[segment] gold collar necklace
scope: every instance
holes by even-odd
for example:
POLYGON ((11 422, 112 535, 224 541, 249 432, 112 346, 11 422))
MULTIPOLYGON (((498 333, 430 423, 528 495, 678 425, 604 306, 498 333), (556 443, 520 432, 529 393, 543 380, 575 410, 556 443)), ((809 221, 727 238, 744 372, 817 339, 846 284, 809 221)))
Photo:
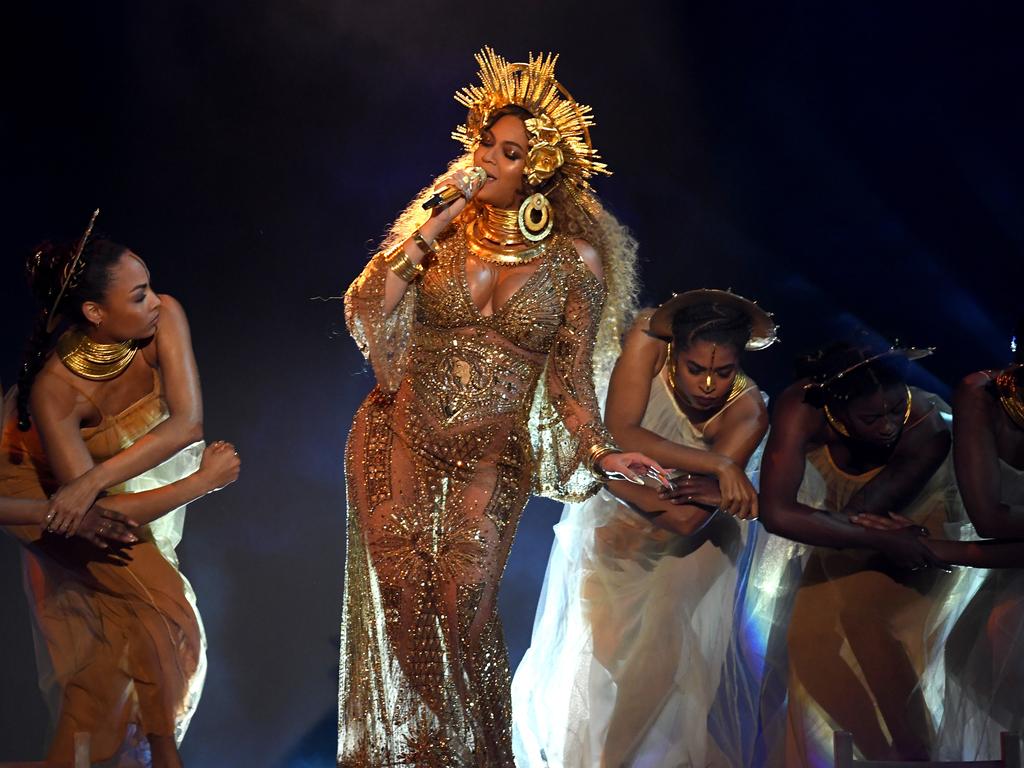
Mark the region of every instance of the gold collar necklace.
POLYGON ((57 353, 65 366, 79 377, 94 381, 104 381, 115 378, 129 366, 139 348, 135 340, 112 343, 101 343, 93 340, 80 330, 71 328, 61 336, 57 344, 57 353))
POLYGON ((1019 428, 1024 429, 1024 403, 1021 399, 1024 395, 1019 386, 1017 377, 1023 368, 1019 365, 1015 365, 1001 372, 996 378, 996 384, 998 396, 1003 409, 1011 419, 1019 428))
POLYGON ((521 265, 531 262, 543 254, 546 248, 546 242, 528 246, 518 224, 518 212, 514 210, 506 210, 483 204, 478 207, 476 216, 466 228, 466 238, 469 249, 481 260, 504 265, 521 265))

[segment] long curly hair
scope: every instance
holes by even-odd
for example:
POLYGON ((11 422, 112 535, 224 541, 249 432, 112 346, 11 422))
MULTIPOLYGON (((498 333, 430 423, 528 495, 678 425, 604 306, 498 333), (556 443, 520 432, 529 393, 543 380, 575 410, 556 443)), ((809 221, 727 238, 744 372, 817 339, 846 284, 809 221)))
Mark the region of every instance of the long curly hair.
MULTIPOLYGON (((606 290, 606 296, 595 345, 593 365, 595 383, 608 377, 621 351, 621 338, 637 313, 639 288, 637 261, 638 244, 626 226, 601 204, 595 194, 570 188, 557 171, 554 176, 535 190, 543 192, 552 205, 554 216, 553 232, 584 240, 591 245, 600 256, 606 290)), ((433 195, 436 184, 454 173, 473 166, 473 153, 467 153, 453 159, 446 170, 420 192, 395 220, 381 243, 382 250, 396 247, 407 239, 425 221, 422 204, 433 195)), ((498 110, 490 116, 488 127, 503 116, 511 114, 521 118, 531 116, 527 111, 514 105, 498 110)), ((456 220, 465 225, 475 213, 474 206, 468 206, 456 220)))

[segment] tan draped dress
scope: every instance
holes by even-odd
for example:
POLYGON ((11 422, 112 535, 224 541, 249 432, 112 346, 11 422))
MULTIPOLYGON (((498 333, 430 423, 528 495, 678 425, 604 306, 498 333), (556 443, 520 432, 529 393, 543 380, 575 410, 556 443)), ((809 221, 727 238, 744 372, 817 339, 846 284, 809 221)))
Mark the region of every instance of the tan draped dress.
MULTIPOLYGON (((939 716, 923 692, 922 680, 935 638, 927 630, 932 612, 948 610, 948 598, 963 576, 930 569, 912 571, 895 566, 883 555, 865 549, 810 548, 788 623, 788 656, 789 712, 785 765, 799 766, 831 766, 833 730, 850 730, 859 751, 888 749, 899 737, 935 750, 934 729, 939 716)), ((958 492, 951 453, 915 497, 900 513, 927 530, 933 538, 944 538, 967 518, 958 492)), ((881 471, 882 467, 854 476, 837 467, 826 445, 808 453, 799 501, 837 516, 851 498, 881 471)), ((915 397, 925 397, 947 415, 950 408, 935 395, 915 390, 915 397)))
MULTIPOLYGON (((49 760, 70 762, 74 757, 75 733, 89 733, 92 763, 107 761, 120 765, 148 765, 147 733, 182 738, 199 699, 205 672, 205 640, 191 587, 178 570, 174 548, 180 540, 185 510, 184 506, 139 529, 140 542, 123 550, 121 559, 109 555, 85 542, 44 533, 39 526, 10 526, 5 529, 23 543, 26 592, 32 613, 40 685, 52 712, 53 736, 49 760)), ((19 432, 13 413, 8 413, 0 447, 0 496, 45 500, 56 488, 36 431, 19 432)), ((169 416, 156 371, 152 391, 118 414, 103 414, 100 424, 80 431, 94 462, 100 463, 126 448, 169 416)), ((197 442, 157 467, 108 492, 138 492, 171 483, 197 470, 203 446, 197 442)), ((15 400, 13 390, 4 404, 11 409, 15 400)))
POLYGON ((340 675, 338 765, 347 766, 512 766, 509 670, 496 601, 499 583, 521 512, 531 492, 582 501, 597 485, 581 465, 592 445, 608 441, 593 390, 591 358, 605 288, 580 259, 570 238, 553 235, 529 280, 490 316, 483 316, 471 299, 465 272, 466 241, 458 223, 441 235, 421 281, 412 284, 398 307, 386 318, 381 310, 387 267, 381 254, 374 257, 345 295, 348 327, 373 366, 378 383, 357 412, 347 445, 348 524, 340 675))

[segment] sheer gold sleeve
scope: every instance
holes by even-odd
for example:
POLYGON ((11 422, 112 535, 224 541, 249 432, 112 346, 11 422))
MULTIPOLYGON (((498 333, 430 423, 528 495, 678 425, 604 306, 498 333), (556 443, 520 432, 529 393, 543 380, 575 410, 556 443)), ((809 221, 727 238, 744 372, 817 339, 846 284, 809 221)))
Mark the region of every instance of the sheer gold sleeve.
POLYGON ((384 312, 384 290, 389 268, 387 264, 387 252, 382 250, 374 255, 360 274, 347 289, 344 299, 346 326, 363 355, 371 364, 378 384, 382 389, 392 392, 397 389, 402 378, 406 354, 409 345, 416 301, 416 284, 410 284, 402 299, 389 315, 384 312))
POLYGON ((562 501, 581 501, 594 493, 600 485, 585 464, 592 447, 612 443, 612 439, 602 420, 593 382, 593 351, 605 295, 604 285, 577 257, 565 266, 568 289, 563 321, 556 334, 538 388, 531 413, 530 428, 537 465, 533 493, 562 501))

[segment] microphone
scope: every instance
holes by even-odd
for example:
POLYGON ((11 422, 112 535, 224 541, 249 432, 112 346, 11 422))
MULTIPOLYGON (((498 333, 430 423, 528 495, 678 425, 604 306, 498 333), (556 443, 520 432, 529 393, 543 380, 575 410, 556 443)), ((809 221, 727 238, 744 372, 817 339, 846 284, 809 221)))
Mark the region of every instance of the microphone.
MULTIPOLYGON (((463 191, 456 185, 446 185, 436 192, 422 204, 422 210, 431 210, 435 208, 445 206, 464 196, 463 191)), ((468 183, 474 192, 486 181, 487 175, 483 168, 477 167, 471 167, 465 171, 468 183)))

